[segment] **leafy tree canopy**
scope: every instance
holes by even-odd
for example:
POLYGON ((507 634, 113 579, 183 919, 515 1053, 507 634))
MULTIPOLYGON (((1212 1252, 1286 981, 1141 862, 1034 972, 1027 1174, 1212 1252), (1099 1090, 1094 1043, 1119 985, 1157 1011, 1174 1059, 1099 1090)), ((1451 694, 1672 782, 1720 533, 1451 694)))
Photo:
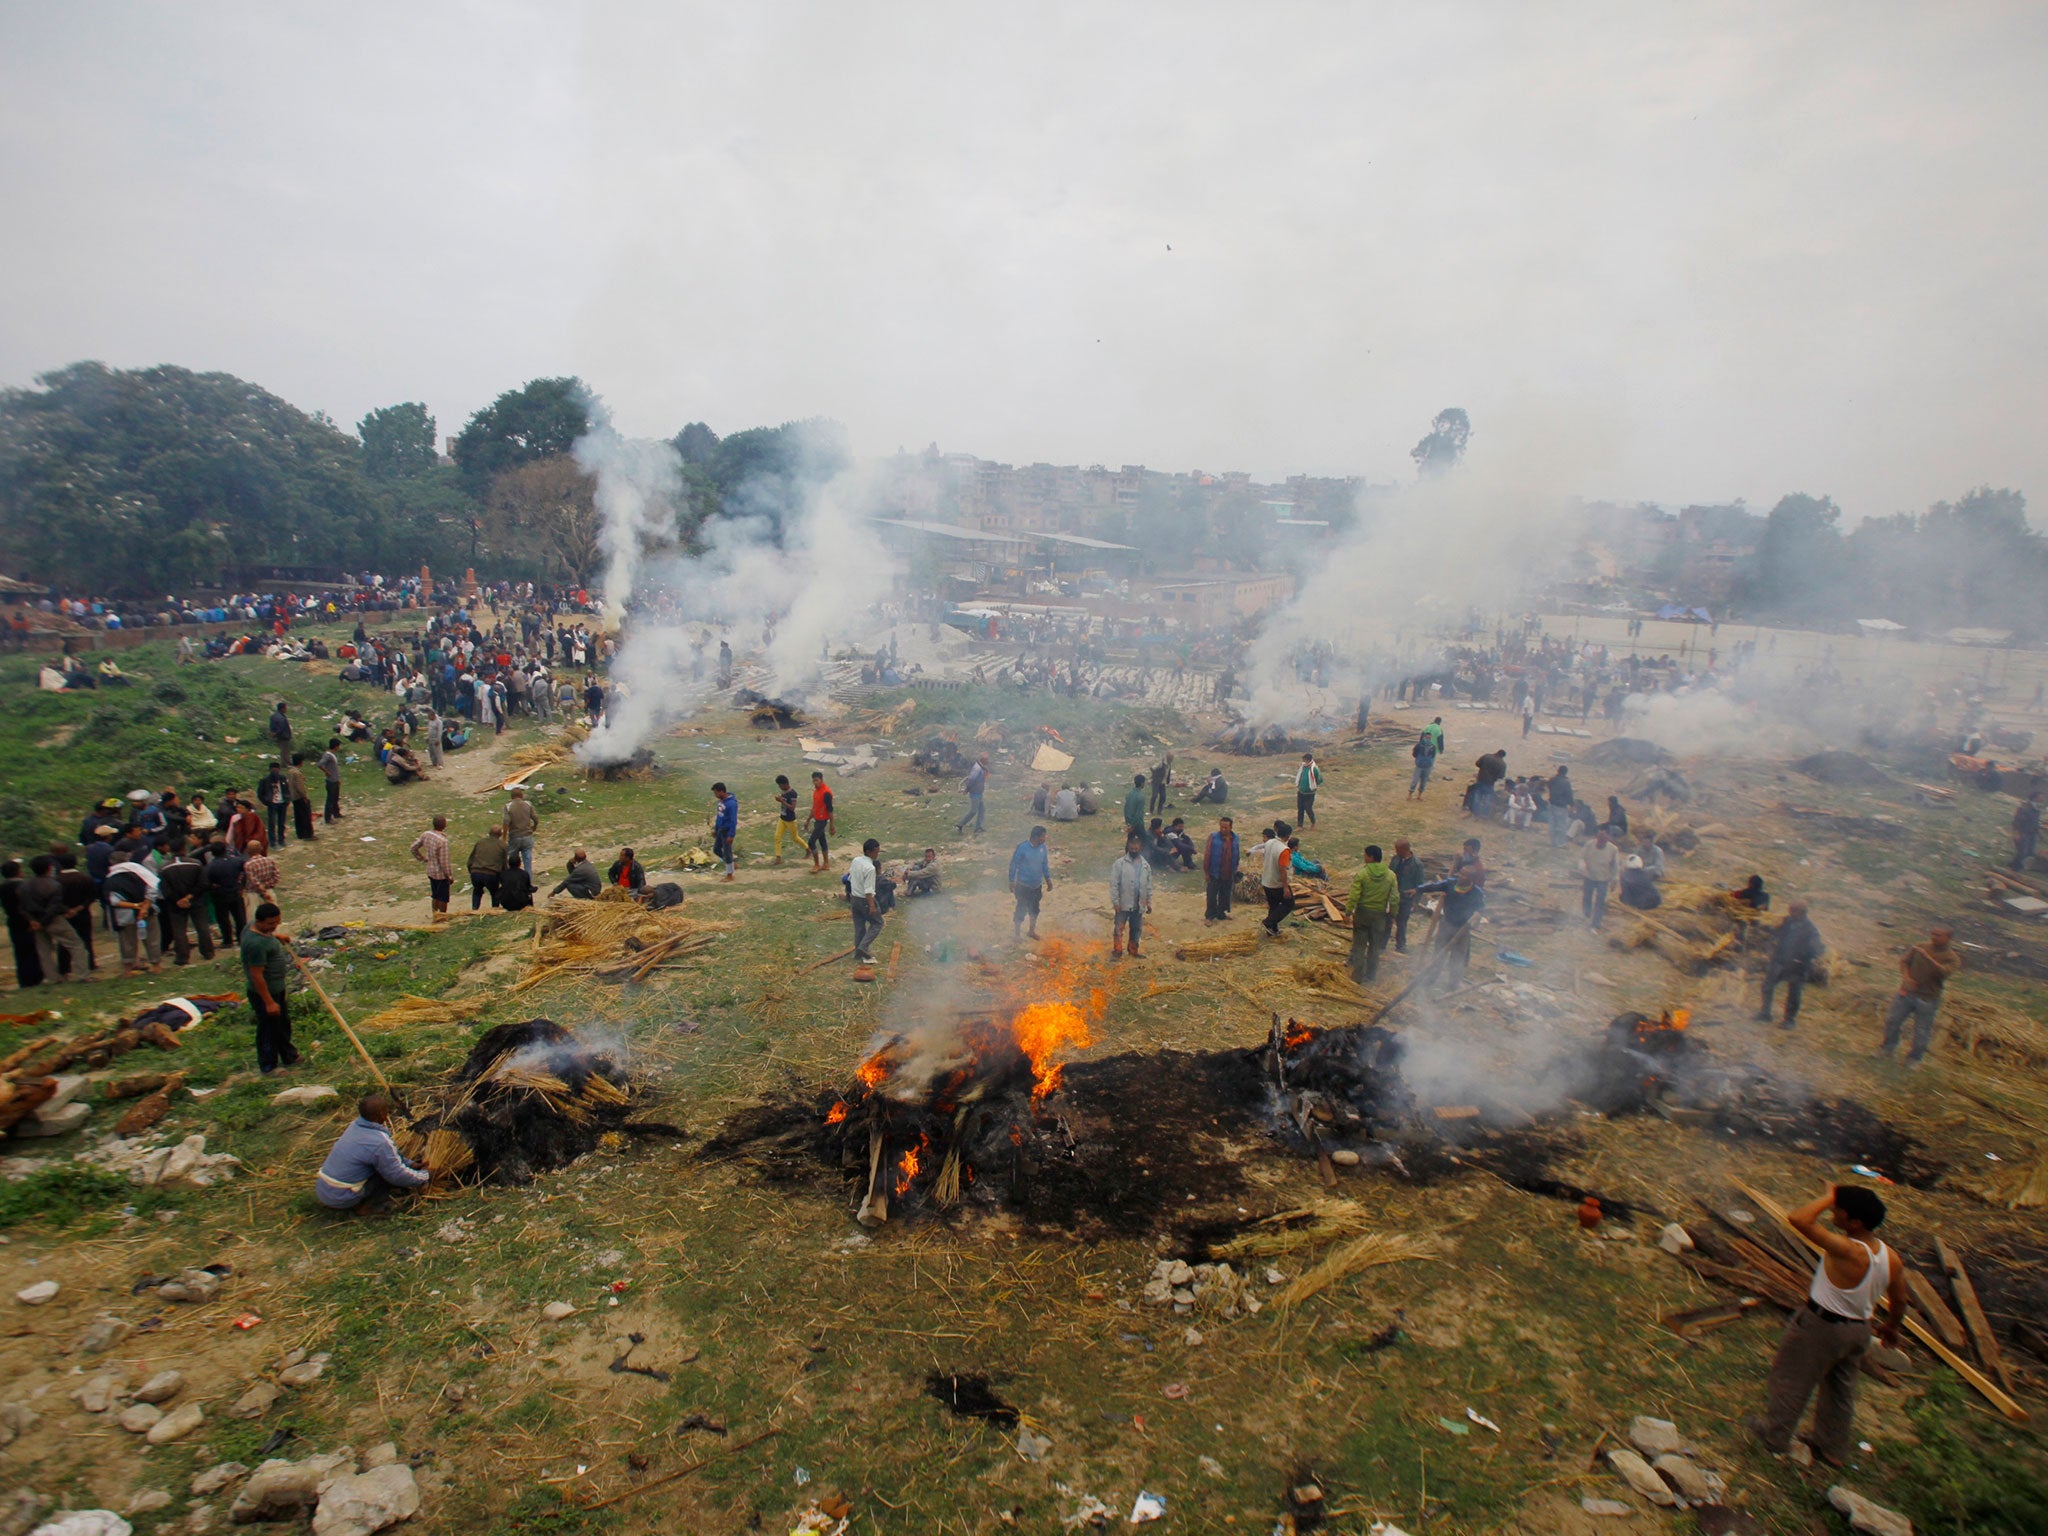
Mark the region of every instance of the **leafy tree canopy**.
POLYGON ((580 379, 573 377, 536 379, 515 390, 508 390, 472 417, 452 444, 452 453, 472 494, 482 496, 498 474, 547 457, 566 454, 587 429, 589 392, 580 379))
POLYGON ((378 480, 401 480, 425 474, 437 467, 439 461, 436 449, 436 420, 421 403, 408 402, 371 411, 357 424, 365 473, 378 480))
POLYGON ((1471 437, 1471 426, 1467 411, 1453 406, 1440 411, 1433 420, 1431 431, 1410 451, 1419 475, 1424 478, 1432 478, 1446 473, 1460 462, 1471 437))

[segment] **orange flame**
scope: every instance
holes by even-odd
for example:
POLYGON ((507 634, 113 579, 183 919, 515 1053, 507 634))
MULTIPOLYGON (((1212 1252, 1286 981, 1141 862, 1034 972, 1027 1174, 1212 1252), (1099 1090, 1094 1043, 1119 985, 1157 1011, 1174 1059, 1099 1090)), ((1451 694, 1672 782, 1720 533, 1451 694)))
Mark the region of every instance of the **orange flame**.
POLYGON ((1676 1030, 1684 1030, 1689 1026, 1690 1018, 1689 1009, 1679 1008, 1669 1014, 1670 1027, 1676 1030))
POLYGON ((830 1125, 835 1125, 844 1121, 848 1114, 848 1105, 841 1101, 834 1104, 829 1110, 825 1118, 825 1124, 830 1125))
POLYGON ((1290 1018, 1288 1022, 1291 1027, 1283 1038, 1283 1048, 1291 1051, 1315 1039, 1318 1032, 1314 1027, 1300 1024, 1290 1018))
POLYGON ((1093 1043, 1087 1014, 1074 1002, 1056 1001, 1031 1004, 1016 1014, 1009 1023, 1013 1037, 1029 1061, 1034 1080, 1032 1095, 1034 1104, 1058 1088, 1063 1069, 1055 1054, 1063 1048, 1086 1049, 1093 1043))
POLYGON ((859 1067, 856 1074, 860 1082, 870 1090, 877 1088, 885 1081, 891 1070, 886 1048, 872 1056, 859 1067))
POLYGON ((921 1135, 917 1146, 907 1149, 899 1163, 899 1177, 896 1184, 895 1193, 900 1197, 908 1192, 921 1169, 922 1161, 921 1154, 928 1144, 928 1138, 921 1135))

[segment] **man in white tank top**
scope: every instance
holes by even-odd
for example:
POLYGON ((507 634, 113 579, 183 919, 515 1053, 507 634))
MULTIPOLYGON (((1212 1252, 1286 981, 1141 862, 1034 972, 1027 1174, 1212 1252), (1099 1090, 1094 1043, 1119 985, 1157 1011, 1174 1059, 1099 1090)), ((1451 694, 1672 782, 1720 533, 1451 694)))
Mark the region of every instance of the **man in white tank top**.
POLYGON ((1886 1346, 1895 1345, 1908 1300, 1901 1263, 1874 1234, 1885 1218, 1886 1206, 1874 1190, 1859 1186, 1830 1186, 1827 1194, 1787 1215, 1792 1226, 1824 1251, 1812 1278, 1808 1302, 1789 1320, 1770 1371, 1766 1414, 1748 1419, 1749 1430, 1774 1453, 1785 1454, 1810 1396, 1819 1394, 1812 1431, 1800 1436, 1819 1460, 1830 1466, 1843 1466, 1851 1444, 1859 1363, 1868 1346, 1879 1300, 1887 1305, 1879 1336, 1886 1346), (1833 1230, 1820 1223, 1824 1212, 1832 1218, 1833 1230))

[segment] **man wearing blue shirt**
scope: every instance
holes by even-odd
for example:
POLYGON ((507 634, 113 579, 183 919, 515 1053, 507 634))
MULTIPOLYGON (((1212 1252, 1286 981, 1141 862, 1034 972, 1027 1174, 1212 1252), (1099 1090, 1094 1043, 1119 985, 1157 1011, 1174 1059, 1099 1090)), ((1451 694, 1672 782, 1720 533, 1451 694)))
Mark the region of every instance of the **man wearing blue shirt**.
POLYGON ((717 805, 713 822, 714 854, 725 866, 724 882, 734 881, 736 863, 735 844, 738 827, 739 805, 736 795, 729 792, 725 784, 720 782, 711 786, 717 805))
POLYGON ((1013 918, 1013 939, 1021 938, 1027 918, 1029 922, 1029 936, 1035 940, 1039 937, 1036 926, 1043 894, 1051 888, 1046 827, 1041 825, 1032 827, 1027 841, 1019 844, 1013 853, 1008 878, 1016 902, 1013 918))
POLYGON ((314 1193, 321 1204, 333 1210, 382 1209, 382 1196, 390 1189, 417 1189, 430 1181, 430 1173, 407 1163, 399 1153, 387 1124, 391 1105, 383 1094, 370 1094, 359 1101, 359 1117, 346 1128, 318 1172, 314 1193))

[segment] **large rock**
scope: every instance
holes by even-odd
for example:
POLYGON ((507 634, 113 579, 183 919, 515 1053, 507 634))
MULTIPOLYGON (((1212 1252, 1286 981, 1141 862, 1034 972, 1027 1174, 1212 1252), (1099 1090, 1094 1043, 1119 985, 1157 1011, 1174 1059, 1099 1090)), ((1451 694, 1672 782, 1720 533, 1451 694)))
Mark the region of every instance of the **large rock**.
POLYGON ((150 1445, 161 1445, 179 1440, 199 1428, 204 1422, 204 1413, 201 1404, 195 1401, 181 1405, 165 1415, 147 1431, 146 1438, 150 1445))
POLYGON ((46 1109, 39 1110, 17 1124, 13 1131, 14 1136, 21 1139, 54 1137, 78 1130, 91 1115, 91 1107, 85 1103, 71 1102, 53 1112, 46 1109))
POLYGON ((1635 1451, 1624 1448, 1616 1448, 1608 1451, 1605 1456, 1613 1470, 1627 1482, 1633 1491, 1655 1504, 1666 1506, 1676 1505, 1676 1497, 1658 1474, 1635 1451))
POLYGON ((78 1352, 86 1354, 102 1353, 123 1341, 133 1332, 133 1325, 108 1313, 101 1313, 79 1339, 75 1347, 78 1352))
POLYGON ((191 1481, 190 1492, 194 1498, 205 1497, 221 1491, 247 1476, 250 1470, 246 1465, 237 1461, 229 1461, 212 1466, 195 1474, 191 1481))
POLYGON ((84 1411, 97 1414, 105 1413, 125 1395, 127 1376, 125 1370, 116 1369, 99 1372, 71 1395, 84 1411))
POLYGON ((40 1415, 25 1401, 16 1400, 0 1404, 0 1447, 7 1446, 20 1436, 29 1433, 40 1420, 40 1415))
POLYGON ((88 1084, 89 1080, 85 1075, 61 1074, 49 1079, 56 1084, 56 1092, 38 1107, 36 1113, 38 1117, 47 1116, 71 1104, 88 1084))
POLYGON ((1706 1471, 1684 1456, 1667 1453, 1654 1459, 1651 1465, 1688 1504, 1718 1503, 1725 1490, 1725 1482, 1717 1475, 1706 1471))
POLYGON ((421 1506, 420 1494, 410 1467, 393 1462, 359 1474, 343 1473, 324 1481, 319 1488, 319 1499, 312 1525, 314 1536, 369 1536, 410 1518, 421 1506))
POLYGON ((274 1382, 258 1381, 242 1394, 228 1410, 229 1417, 241 1419, 259 1419, 270 1410, 282 1394, 282 1389, 274 1382))
POLYGON ((317 1357, 284 1368, 279 1374, 279 1381, 287 1387, 298 1388, 309 1386, 318 1381, 325 1371, 325 1358, 317 1357))
POLYGON ((338 1097, 338 1089, 329 1085, 306 1084, 285 1089, 274 1095, 271 1101, 274 1105, 293 1106, 310 1104, 338 1097))
POLYGON ((162 1410, 152 1404, 136 1403, 126 1408, 121 1414, 118 1421, 122 1429, 134 1434, 145 1434, 154 1428, 165 1416, 162 1410))
POLYGON ((17 1302, 26 1306, 38 1306, 46 1304, 57 1296, 60 1288, 59 1283, 53 1280, 43 1280, 23 1288, 16 1293, 17 1302))
POLYGON ((160 1300, 187 1303, 200 1303, 211 1301, 221 1288, 223 1277, 207 1269, 193 1267, 181 1270, 176 1277, 157 1286, 156 1294, 160 1300))
POLYGON ((1881 1506, 1843 1486, 1837 1484, 1828 1490, 1828 1501, 1847 1518, 1852 1529, 1868 1536, 1912 1536, 1914 1527, 1907 1517, 1881 1506))
POLYGON ((131 1516, 148 1513, 168 1507, 173 1501, 173 1495, 167 1490, 158 1488, 138 1491, 127 1503, 124 1513, 131 1516))
POLYGON ((1683 1450, 1683 1443, 1674 1422, 1640 1415, 1632 1418, 1628 1432, 1628 1440, 1643 1457, 1650 1458, 1683 1450))
POLYGON ((71 1511, 34 1528, 30 1536, 132 1536, 132 1526, 124 1519, 108 1510, 71 1511))
POLYGON ((266 1461, 252 1473, 236 1496, 229 1510, 230 1521, 239 1524, 295 1519, 318 1502, 321 1483, 339 1471, 345 1471, 353 1465, 353 1456, 343 1452, 294 1462, 281 1459, 266 1461))
POLYGON ((177 1395, 183 1388, 185 1379, 180 1371, 173 1369, 166 1369, 152 1376, 132 1394, 137 1402, 161 1405, 177 1395))
POLYGON ((0 1495, 0 1536, 26 1536, 37 1523, 38 1514, 50 1500, 28 1488, 19 1488, 8 1494, 0 1495))
POLYGON ((184 1139, 163 1163, 159 1182, 172 1182, 188 1178, 195 1170, 206 1164, 206 1137, 202 1134, 195 1134, 184 1139))
POLYGON ((397 1463, 400 1459, 395 1442, 385 1441, 372 1446, 363 1453, 361 1464, 366 1471, 379 1467, 397 1463))

